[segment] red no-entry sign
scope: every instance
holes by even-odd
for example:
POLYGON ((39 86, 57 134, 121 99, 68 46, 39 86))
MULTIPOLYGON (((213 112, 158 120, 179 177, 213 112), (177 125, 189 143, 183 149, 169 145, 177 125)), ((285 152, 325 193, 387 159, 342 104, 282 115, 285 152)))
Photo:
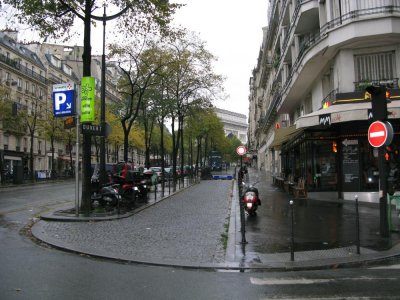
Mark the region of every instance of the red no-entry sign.
POLYGON ((384 145, 388 145, 392 142, 393 136, 393 130, 392 125, 388 122, 375 121, 369 126, 368 133, 368 140, 371 146, 378 148, 384 145))
POLYGON ((236 150, 237 154, 241 156, 246 154, 247 152, 247 148, 244 146, 238 146, 236 150))

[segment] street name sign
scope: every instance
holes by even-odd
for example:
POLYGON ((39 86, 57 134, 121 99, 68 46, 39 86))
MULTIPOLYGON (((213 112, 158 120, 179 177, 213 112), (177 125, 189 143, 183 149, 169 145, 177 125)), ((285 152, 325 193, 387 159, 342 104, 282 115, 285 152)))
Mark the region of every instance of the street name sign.
POLYGON ((82 134, 86 134, 90 135, 101 136, 103 135, 103 130, 101 125, 85 124, 81 124, 82 134))
POLYGON ((75 115, 75 87, 73 82, 68 82, 66 83, 53 85, 52 99, 53 101, 53 109, 54 117, 62 117, 71 116, 75 115))
POLYGON ((392 142, 393 136, 393 128, 391 124, 389 122, 375 121, 369 126, 368 133, 368 140, 371 146, 378 148, 384 145, 388 145, 392 142))

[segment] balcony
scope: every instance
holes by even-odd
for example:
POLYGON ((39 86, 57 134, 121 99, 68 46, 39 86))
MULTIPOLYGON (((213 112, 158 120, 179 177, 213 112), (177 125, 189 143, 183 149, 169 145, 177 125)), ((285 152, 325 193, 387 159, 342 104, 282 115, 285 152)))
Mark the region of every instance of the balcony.
POLYGON ((14 59, 11 59, 6 56, 7 55, 1 54, 0 55, 0 62, 2 62, 8 65, 26 75, 30 77, 32 77, 43 83, 46 83, 46 78, 43 76, 21 65, 20 62, 14 59))
POLYGON ((308 32, 320 27, 319 22, 319 4, 317 0, 308 1, 302 0, 298 2, 299 9, 298 14, 299 12, 299 17, 297 25, 295 31, 296 35, 298 33, 308 32))
POLYGON ((360 91, 364 91, 366 87, 373 85, 376 86, 383 86, 387 88, 394 89, 395 89, 399 88, 398 81, 400 79, 396 78, 391 78, 393 79, 388 79, 368 80, 364 80, 356 82, 354 82, 355 90, 356 92, 360 91))

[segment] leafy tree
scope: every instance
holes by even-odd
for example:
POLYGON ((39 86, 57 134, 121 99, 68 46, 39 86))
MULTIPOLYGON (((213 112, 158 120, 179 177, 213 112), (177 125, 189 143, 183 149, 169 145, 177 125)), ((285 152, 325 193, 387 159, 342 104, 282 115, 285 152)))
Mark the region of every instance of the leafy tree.
POLYGON ((51 159, 52 161, 52 170, 51 174, 52 178, 55 174, 54 171, 56 171, 55 168, 54 150, 55 151, 54 145, 55 141, 59 141, 62 140, 64 133, 63 127, 64 127, 62 120, 59 118, 54 117, 53 110, 51 107, 50 110, 45 110, 45 115, 43 120, 41 120, 41 131, 44 137, 50 140, 52 157, 51 159))
MULTIPOLYGON (((170 44, 168 50, 171 57, 171 62, 168 66, 168 76, 165 80, 168 98, 172 99, 176 102, 174 108, 170 115, 171 119, 173 147, 173 174, 176 175, 176 169, 178 153, 180 147, 180 156, 184 158, 183 137, 183 129, 184 119, 189 109, 192 105, 196 105, 205 107, 210 105, 210 101, 218 96, 222 90, 221 90, 223 78, 213 72, 212 65, 215 58, 210 52, 206 50, 205 43, 192 33, 187 33, 180 36, 174 42, 170 44)), ((182 169, 185 161, 181 160, 181 167, 182 169)))
POLYGON ((4 88, 0 90, 0 119, 3 123, 3 131, 6 133, 11 133, 17 137, 21 137, 25 135, 27 128, 25 121, 25 117, 26 113, 24 113, 25 107, 21 105, 17 104, 10 100, 9 96, 9 92, 4 88), (13 106, 14 104, 17 114, 13 113, 13 106))
POLYGON ((201 164, 204 166, 209 151, 210 145, 212 149, 221 151, 225 138, 222 121, 217 116, 213 108, 206 108, 196 107, 191 109, 186 121, 186 129, 185 127, 186 134, 190 136, 196 140, 197 147, 196 156, 196 161, 195 165, 197 170, 201 164))
MULTIPOLYGON (((17 19, 22 23, 30 25, 34 30, 38 30, 42 38, 52 37, 58 39, 62 37, 69 38, 71 31, 77 20, 83 21, 84 29, 83 76, 91 76, 91 26, 94 21, 108 21, 116 18, 117 23, 116 30, 121 34, 127 37, 140 33, 159 30, 164 33, 168 33, 168 26, 175 11, 180 5, 168 3, 170 1, 156 0, 145 0, 141 1, 125 0, 113 0, 107 1, 108 5, 116 12, 106 17, 96 15, 96 11, 101 11, 103 1, 97 0, 56 0, 52 1, 30 0, 4 0, 0 2, 0 8, 5 4, 10 5, 18 10, 16 14, 17 19)), ((91 164, 90 160, 91 154, 91 139, 90 135, 84 135, 83 144, 83 173, 82 196, 82 208, 87 214, 91 208, 90 189, 91 191, 90 176, 91 164)))
MULTIPOLYGON (((146 114, 148 110, 147 103, 143 103, 147 92, 153 87, 157 71, 162 68, 165 63, 162 53, 153 43, 149 43, 147 49, 138 51, 134 45, 114 45, 112 53, 113 57, 119 61, 119 65, 124 75, 123 79, 119 83, 120 94, 122 95, 120 102, 114 103, 113 110, 116 115, 119 115, 124 135, 124 160, 127 160, 127 156, 128 137, 133 126, 139 115, 139 112, 146 114)), ((146 136, 152 131, 146 131, 146 136)), ((151 124, 146 121, 146 126, 151 124)))

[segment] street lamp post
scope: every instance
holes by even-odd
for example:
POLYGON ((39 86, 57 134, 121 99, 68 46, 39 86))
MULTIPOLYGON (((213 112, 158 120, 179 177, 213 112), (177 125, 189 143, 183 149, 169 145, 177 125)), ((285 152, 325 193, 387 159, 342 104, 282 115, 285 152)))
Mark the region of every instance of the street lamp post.
POLYGON ((106 87, 105 89, 106 82, 105 75, 106 71, 105 50, 105 41, 106 19, 106 3, 104 0, 103 7, 104 5, 103 18, 103 47, 102 52, 101 87, 101 114, 100 119, 102 131, 102 135, 100 137, 100 183, 103 184, 106 182, 105 157, 105 101, 105 97, 106 87))

